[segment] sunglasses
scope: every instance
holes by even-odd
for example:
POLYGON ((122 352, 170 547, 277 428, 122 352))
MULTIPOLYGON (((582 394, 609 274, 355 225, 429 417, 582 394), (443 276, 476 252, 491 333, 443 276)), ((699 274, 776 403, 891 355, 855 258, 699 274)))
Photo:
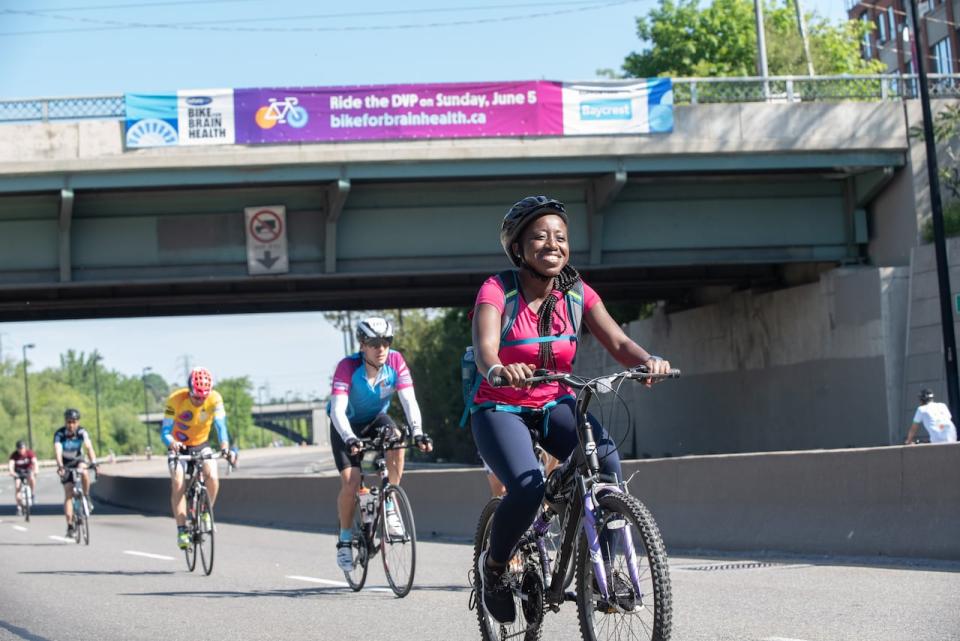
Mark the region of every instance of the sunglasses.
POLYGON ((364 341, 364 345, 375 348, 387 347, 391 346, 392 342, 392 338, 372 338, 364 341))

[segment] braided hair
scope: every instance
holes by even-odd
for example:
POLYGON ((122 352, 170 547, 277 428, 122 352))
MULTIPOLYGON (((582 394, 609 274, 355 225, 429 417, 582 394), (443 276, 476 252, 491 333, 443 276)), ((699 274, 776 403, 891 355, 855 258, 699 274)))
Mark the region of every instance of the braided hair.
MULTIPOLYGON (((581 278, 579 272, 568 263, 555 278, 553 290, 549 293, 539 309, 537 315, 538 336, 542 337, 551 336, 552 320, 556 304, 581 278), (560 292, 558 297, 554 292, 560 292)), ((538 364, 541 369, 556 370, 556 359, 551 342, 539 342, 538 364)), ((562 335, 567 329, 567 321, 561 317, 564 324, 557 336, 562 335)), ((541 277, 541 275, 527 266, 528 270, 541 277)))

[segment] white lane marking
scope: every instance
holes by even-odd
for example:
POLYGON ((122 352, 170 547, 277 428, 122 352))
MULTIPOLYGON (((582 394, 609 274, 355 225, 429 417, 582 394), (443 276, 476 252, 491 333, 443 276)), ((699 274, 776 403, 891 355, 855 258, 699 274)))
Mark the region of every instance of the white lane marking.
POLYGON ((23 532, 27 532, 28 528, 18 525, 14 525, 11 527, 15 530, 23 532))
POLYGON ((150 553, 131 550, 126 550, 122 553, 130 555, 144 557, 153 559, 173 561, 174 557, 169 556, 150 553))
MULTIPOLYGON (((350 587, 346 582, 329 580, 313 577, 297 575, 286 575, 285 578, 307 582, 323 584, 338 587, 350 587)), ((391 592, 390 588, 384 588, 370 588, 365 591, 378 592, 391 592)))
POLYGON ((49 539, 63 542, 70 543, 74 542, 75 539, 61 536, 53 535, 49 535, 48 537, 49 539))
POLYGON ((768 637, 761 640, 762 641, 806 641, 801 639, 781 637, 777 636, 778 637, 768 637))

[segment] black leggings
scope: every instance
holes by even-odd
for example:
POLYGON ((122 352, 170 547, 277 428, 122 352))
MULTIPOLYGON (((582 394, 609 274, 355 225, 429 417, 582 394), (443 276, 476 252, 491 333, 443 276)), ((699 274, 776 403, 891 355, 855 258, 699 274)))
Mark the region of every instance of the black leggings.
MULTIPOLYGON (((531 525, 543 500, 545 485, 543 475, 533 449, 531 435, 521 415, 487 408, 472 414, 472 430, 480 455, 508 491, 495 512, 489 546, 489 556, 497 564, 505 563, 525 530, 531 525)), ((543 435, 541 425, 541 447, 560 461, 567 459, 578 444, 574 399, 566 399, 550 410, 548 434, 543 435)), ((621 467, 615 445, 595 418, 589 415, 601 462, 601 472, 621 476, 621 467)))

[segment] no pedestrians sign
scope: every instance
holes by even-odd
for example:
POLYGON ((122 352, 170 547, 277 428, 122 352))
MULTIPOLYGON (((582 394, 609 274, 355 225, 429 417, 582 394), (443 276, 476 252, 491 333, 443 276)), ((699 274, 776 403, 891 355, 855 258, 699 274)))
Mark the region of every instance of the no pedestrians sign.
POLYGON ((289 272, 285 214, 285 206, 276 206, 250 207, 245 208, 248 271, 250 275, 281 274, 289 272))

